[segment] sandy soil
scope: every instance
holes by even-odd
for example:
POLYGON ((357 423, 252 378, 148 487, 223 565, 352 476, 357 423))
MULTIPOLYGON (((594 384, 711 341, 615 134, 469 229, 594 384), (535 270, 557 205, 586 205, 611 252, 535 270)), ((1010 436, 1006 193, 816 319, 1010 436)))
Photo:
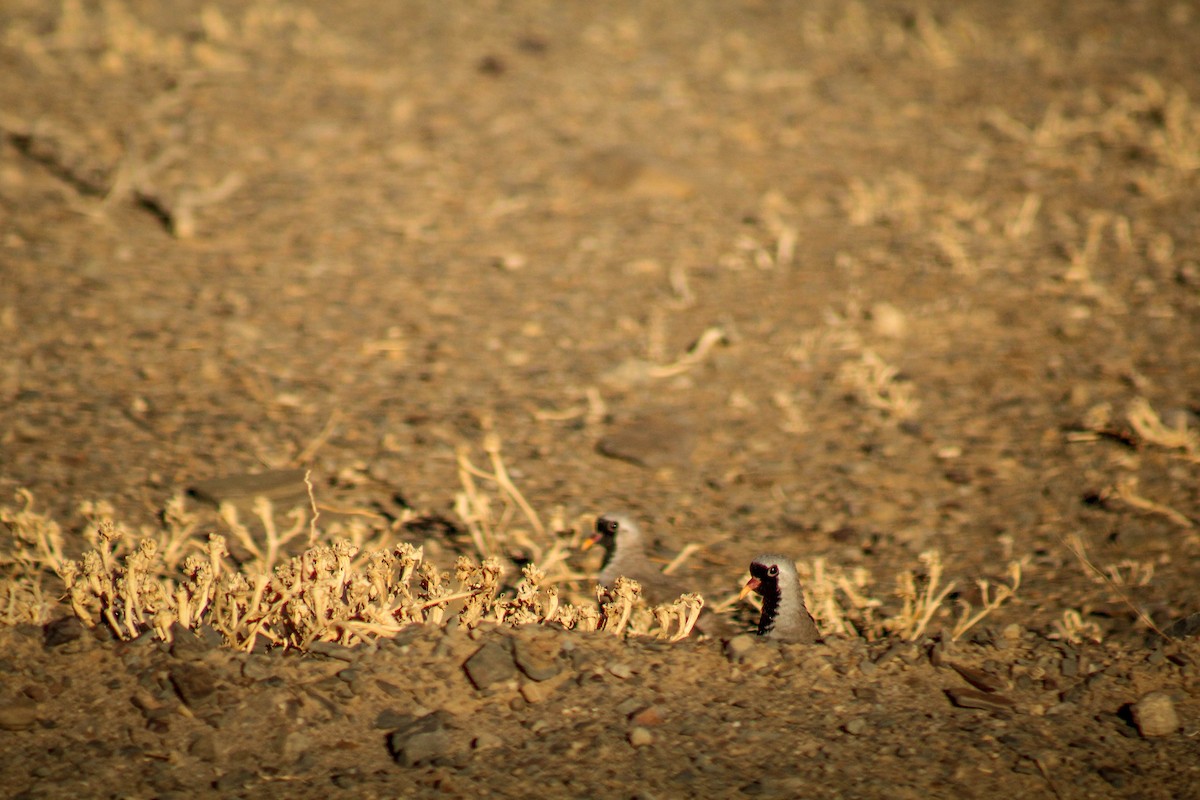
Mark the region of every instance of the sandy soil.
POLYGON ((70 556, 84 550, 82 502, 106 501, 129 527, 150 526, 180 492, 216 531, 205 483, 247 473, 309 468, 327 522, 343 518, 410 534, 447 565, 468 546, 454 520, 461 453, 482 465, 490 434, 529 504, 573 542, 596 512, 622 507, 646 522, 663 560, 699 544, 677 573, 716 603, 736 593, 751 557, 767 549, 796 558, 811 588, 832 574, 853 580, 869 606, 814 609, 827 640, 812 647, 694 638, 675 644, 541 628, 465 631, 417 628, 368 648, 238 654, 209 639, 124 642, 55 618, 0 628, 0 782, 12 796, 448 796, 677 797, 1200 797, 1200 645, 1186 618, 1200 609, 1200 234, 1200 13, 1188 2, 926 2, 477 3, 9 1, 0 14, 0 503, 24 489, 64 526, 70 556), (914 641, 871 622, 904 615, 896 580, 928 581, 934 552, 953 588, 914 641), (956 625, 1015 580, 1016 592, 955 640, 956 625), (492 674, 480 684, 465 665, 484 647, 492 674))

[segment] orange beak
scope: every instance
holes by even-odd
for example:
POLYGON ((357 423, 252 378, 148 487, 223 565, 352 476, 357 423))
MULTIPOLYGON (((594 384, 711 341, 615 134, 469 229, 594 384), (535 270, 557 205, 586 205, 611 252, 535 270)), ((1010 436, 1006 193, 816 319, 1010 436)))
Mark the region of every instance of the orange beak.
POLYGON ((761 580, 755 577, 751 577, 746 583, 739 594, 738 599, 741 600, 748 596, 752 592, 756 591, 761 584, 761 580))
POLYGON ((595 533, 583 542, 580 547, 581 552, 585 552, 598 543, 602 537, 599 533, 595 533))

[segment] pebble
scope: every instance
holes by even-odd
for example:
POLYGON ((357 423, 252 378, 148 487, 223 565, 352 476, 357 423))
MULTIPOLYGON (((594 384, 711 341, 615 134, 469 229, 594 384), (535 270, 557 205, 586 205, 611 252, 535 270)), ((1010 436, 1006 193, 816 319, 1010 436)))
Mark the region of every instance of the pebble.
POLYGON ((349 662, 355 661, 358 655, 355 649, 333 642, 322 642, 318 641, 311 644, 308 648, 309 653, 320 655, 329 658, 349 662))
POLYGON ((83 622, 76 616, 66 616, 48 623, 45 628, 45 646, 50 647, 55 647, 75 641, 82 636, 84 629, 83 622))
POLYGON ((207 702, 216 689, 216 680, 211 670, 201 665, 185 662, 174 666, 169 671, 169 678, 181 700, 189 707, 194 708, 207 702))
POLYGON ((1173 701, 1167 692, 1156 691, 1145 695, 1132 705, 1131 711, 1134 722, 1142 736, 1147 738, 1171 735, 1179 729, 1180 721, 1173 701))
POLYGON ((984 692, 971 688, 952 688, 946 692, 953 704, 961 708, 978 709, 993 711, 1005 711, 1012 710, 1015 704, 1012 700, 1002 695, 984 692))
POLYGON ((644 708, 646 703, 636 697, 630 697, 620 703, 615 707, 615 711, 622 716, 629 716, 644 708))
POLYGON ((189 487, 188 494, 217 508, 224 502, 249 505, 256 497, 264 496, 278 503, 307 498, 307 488, 304 482, 306 470, 297 468, 272 470, 259 473, 232 474, 198 482, 189 487))
POLYGON ((473 739, 471 743, 472 749, 476 751, 491 749, 499 747, 503 744, 503 740, 498 736, 486 732, 480 734, 473 739))
POLYGON ((494 642, 488 642, 481 647, 464 663, 463 667, 470 681, 477 689, 482 690, 498 683, 517 678, 517 671, 511 654, 502 646, 494 642))
POLYGON ((0 730, 17 731, 31 729, 37 722, 37 707, 34 703, 15 701, 0 706, 0 730))
POLYGON ((558 687, 557 682, 553 683, 545 682, 529 682, 521 685, 520 690, 521 695, 525 702, 531 704, 537 704, 543 702, 551 696, 558 687))
POLYGON ((556 634, 552 637, 542 636, 515 639, 513 657, 517 666, 526 676, 535 681, 545 681, 557 675, 563 669, 559 658, 562 648, 559 638, 556 634))
POLYGON ((207 643, 191 631, 176 623, 171 628, 172 640, 169 649, 170 654, 175 658, 181 661, 195 661, 201 659, 210 649, 207 643))
POLYGON ((437 759, 451 755, 452 742, 448 727, 449 715, 442 711, 437 711, 419 718, 412 717, 402 726, 390 734, 387 739, 389 750, 396 762, 402 766, 409 767, 418 766, 431 763, 437 759))
POLYGON ((867 731, 868 727, 866 720, 858 717, 847 722, 844 727, 844 730, 848 733, 855 736, 862 735, 867 731))
POLYGON ((694 430, 673 414, 647 413, 616 424, 597 442, 596 449, 601 455, 651 469, 683 466, 689 463, 695 446, 694 430))
POLYGON ((633 674, 633 670, 631 666, 622 662, 614 662, 606 665, 607 671, 615 677, 622 680, 629 679, 633 674))
POLYGON ((631 745, 635 747, 643 747, 651 745, 654 740, 653 733, 647 728, 640 726, 636 726, 629 732, 629 740, 631 745))
POLYGON ((951 668, 956 672, 968 683, 977 689, 990 693, 998 692, 1006 688, 1006 680, 983 670, 961 664, 950 662, 951 668))
POLYGON ((412 715, 403 714, 392 709, 383 709, 376 717, 373 723, 373 727, 377 729, 388 730, 394 730, 401 727, 411 721, 412 715))
POLYGON ((663 724, 664 718, 662 714, 658 708, 654 706, 649 706, 631 715, 630 720, 635 726, 649 728, 657 727, 663 724))
POLYGON ((191 740, 188 747, 188 754, 201 761, 208 762, 212 762, 216 761, 218 756, 214 732, 205 730, 196 734, 191 740))
POLYGON ((740 662, 746 658, 747 654, 753 650, 757 643, 755 636, 748 634, 740 634, 729 640, 725 647, 725 652, 728 659, 732 662, 736 663, 740 662))

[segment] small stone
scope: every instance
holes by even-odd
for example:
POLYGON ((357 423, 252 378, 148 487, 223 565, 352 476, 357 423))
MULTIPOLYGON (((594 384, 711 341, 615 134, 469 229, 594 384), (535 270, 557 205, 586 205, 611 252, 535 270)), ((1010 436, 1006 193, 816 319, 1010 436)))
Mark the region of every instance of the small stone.
POLYGON ((517 666, 526 676, 535 681, 545 681, 557 675, 563 668, 559 658, 562 649, 558 636, 525 638, 515 640, 513 657, 517 666))
POLYGON ((690 463, 695 444, 695 432, 692 426, 675 413, 647 412, 616 424, 597 442, 596 449, 601 455, 651 469, 658 469, 685 466, 690 463))
POLYGON ((634 697, 630 697, 617 705, 615 710, 619 715, 626 716, 630 716, 646 707, 646 704, 641 699, 634 697))
POLYGON ((182 661, 196 661, 203 657, 209 649, 205 642, 189 630, 183 627, 178 622, 171 627, 172 641, 170 647, 170 652, 173 657, 182 661))
POLYGON ((977 689, 990 693, 995 693, 1007 688, 1004 680, 983 670, 968 666, 950 662, 950 666, 968 683, 977 689))
POLYGON ((398 712, 393 709, 383 709, 376 717, 373 723, 373 728, 384 730, 394 730, 401 727, 411 721, 411 715, 406 715, 398 712))
POLYGON ((405 725, 388 735, 388 750, 399 765, 407 767, 417 766, 431 763, 436 759, 450 755, 451 739, 447 725, 450 716, 440 710, 420 718, 411 718, 405 725))
POLYGON ((629 740, 631 745, 635 747, 645 747, 651 745, 654 739, 652 732, 649 729, 639 726, 632 728, 629 734, 629 740))
POLYGON ((870 315, 873 329, 876 334, 884 338, 893 339, 901 339, 906 335, 907 325, 904 313, 888 302, 881 302, 871 306, 870 315))
POLYGON ((284 501, 305 499, 307 495, 304 468, 271 470, 263 473, 229 475, 198 482, 188 489, 188 493, 197 499, 217 507, 226 502, 236 505, 249 505, 256 498, 262 496, 289 507, 284 501))
POLYGON ((633 671, 631 666, 622 662, 615 662, 607 665, 606 668, 608 672, 619 679, 625 680, 633 676, 633 671))
POLYGON ((1134 722, 1142 736, 1147 738, 1171 735, 1179 729, 1180 721, 1173 701, 1167 693, 1159 691, 1148 693, 1131 706, 1131 711, 1134 722))
POLYGON ((845 731, 850 734, 856 736, 864 734, 868 728, 867 722, 861 718, 856 718, 847 722, 844 727, 845 731))
POLYGON ((1015 707, 1015 703, 1010 699, 1002 695, 983 692, 972 688, 953 688, 946 692, 953 704, 961 708, 978 709, 993 711, 1009 711, 1015 707))
POLYGON ((196 734, 192 739, 188 747, 188 754, 200 761, 207 762, 212 762, 216 761, 218 756, 214 733, 206 730, 196 734))
POLYGON ((333 642, 324 642, 318 641, 311 644, 308 648, 309 653, 323 656, 332 659, 348 662, 353 662, 357 656, 356 652, 352 648, 333 642))
POLYGON ((501 682, 516 679, 517 673, 512 656, 504 647, 494 642, 488 642, 478 649, 463 665, 468 678, 477 689, 482 690, 501 682))
POLYGON ((17 731, 31 729, 37 722, 37 705, 29 702, 15 701, 0 706, 0 730, 17 731))
POLYGON ((530 682, 522 684, 520 691, 522 697, 528 704, 537 704, 543 702, 551 696, 557 687, 553 685, 549 685, 545 683, 530 682))
POLYGON ((83 623, 77 616, 66 616, 48 623, 45 628, 45 646, 50 647, 55 647, 75 641, 81 637, 84 629, 83 623))
POLYGON ((732 662, 738 663, 744 660, 749 652, 753 650, 757 642, 754 636, 749 634, 740 634, 729 640, 725 647, 725 652, 728 659, 732 662))
POLYGON ((858 700, 869 703, 878 703, 878 693, 874 688, 868 687, 857 687, 852 690, 853 697, 858 700))
POLYGON ((193 708, 206 702, 216 690, 216 681, 211 671, 207 668, 197 664, 185 662, 172 667, 169 672, 169 678, 181 700, 188 706, 193 708))
POLYGON ((630 720, 635 726, 648 728, 657 727, 663 724, 664 718, 662 714, 656 706, 649 706, 631 715, 630 720))
POLYGON ((479 751, 493 749, 499 747, 503 744, 503 740, 499 737, 493 734, 485 732, 478 735, 472 740, 471 744, 472 750, 479 751))
POLYGON ((284 758, 290 761, 295 761, 305 753, 312 745, 312 737, 300 729, 288 732, 281 737, 277 745, 277 752, 281 752, 284 758))

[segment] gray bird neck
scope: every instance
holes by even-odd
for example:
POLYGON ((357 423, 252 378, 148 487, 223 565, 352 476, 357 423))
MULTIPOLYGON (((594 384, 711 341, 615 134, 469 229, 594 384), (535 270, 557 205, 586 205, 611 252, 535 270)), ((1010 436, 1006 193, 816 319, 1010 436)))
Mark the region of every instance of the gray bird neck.
POLYGON ((781 580, 775 587, 777 591, 763 596, 763 606, 759 624, 758 633, 763 636, 773 632, 778 634, 797 629, 802 622, 802 597, 798 584, 793 586, 791 581, 785 586, 781 580))
POLYGON ((607 584, 622 575, 634 577, 641 574, 646 560, 641 541, 632 537, 612 541, 611 547, 607 547, 601 570, 601 580, 607 584))

